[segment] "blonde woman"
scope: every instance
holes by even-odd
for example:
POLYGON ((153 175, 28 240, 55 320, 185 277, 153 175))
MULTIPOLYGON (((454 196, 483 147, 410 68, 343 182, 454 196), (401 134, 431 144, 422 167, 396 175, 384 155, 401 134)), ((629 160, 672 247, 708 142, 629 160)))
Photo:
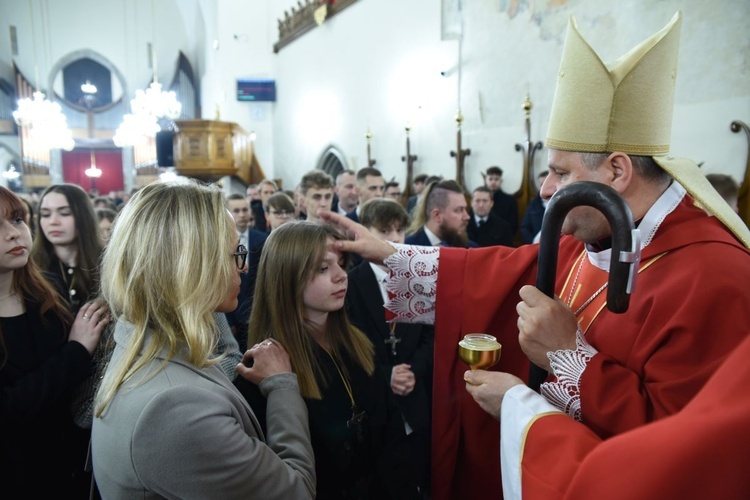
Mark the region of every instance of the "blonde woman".
POLYGON ((219 367, 220 359, 214 356, 218 339, 213 313, 232 311, 236 306, 241 274, 248 251, 238 244, 237 232, 220 190, 191 183, 154 183, 138 191, 117 218, 102 264, 102 292, 118 322, 114 335, 116 346, 97 396, 92 442, 94 473, 103 498, 261 498, 266 499, 311 498, 315 490, 314 461, 309 437, 307 413, 287 354, 281 345, 270 340, 249 350, 242 361, 255 360, 251 369, 240 363, 237 368, 241 376, 257 384, 268 399, 268 433, 265 437, 253 412, 219 367))
MULTIPOLYGON (((342 237, 329 226, 306 221, 294 221, 283 225, 272 232, 263 248, 256 287, 264 292, 256 297, 250 321, 248 344, 266 341, 267 334, 287 348, 308 409, 311 435, 316 461, 317 499, 358 499, 417 498, 411 466, 406 461, 403 422, 384 376, 375 363, 372 344, 362 332, 349 323, 344 307, 347 290, 347 278, 343 256, 332 249, 333 242, 342 237)), ((257 408, 264 408, 263 401, 251 387, 244 387, 243 391, 257 408)))

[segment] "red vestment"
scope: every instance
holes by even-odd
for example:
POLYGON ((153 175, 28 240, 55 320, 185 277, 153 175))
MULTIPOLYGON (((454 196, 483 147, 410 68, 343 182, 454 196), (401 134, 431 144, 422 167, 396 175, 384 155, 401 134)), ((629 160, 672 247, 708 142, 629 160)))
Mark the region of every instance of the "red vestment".
MULTIPOLYGON (((580 387, 583 422, 604 439, 677 412, 694 396, 727 355, 750 332, 750 294, 746 293, 750 276, 750 254, 721 223, 693 205, 693 199, 686 195, 678 207, 666 217, 650 244, 643 249, 642 262, 668 251, 639 275, 637 286, 626 314, 614 314, 603 308, 586 332, 586 341, 599 351, 584 371, 580 387)), ((501 361, 493 368, 527 379, 529 363, 518 343, 516 303, 520 286, 535 283, 537 245, 516 248, 496 247, 468 250, 441 248, 437 286, 433 415, 433 498, 497 498, 501 493, 498 421, 483 411, 466 392, 463 374, 467 367, 457 356, 457 343, 465 334, 480 332, 494 335, 503 346, 501 361)), ((567 235, 560 242, 556 288, 558 296, 582 252, 584 244, 567 235)))
POLYGON ((746 384, 750 377, 750 337, 731 354, 690 403, 678 413, 661 420, 603 441, 595 433, 565 415, 542 416, 531 424, 526 435, 521 466, 523 499, 548 499, 553 498, 627 500, 632 499, 659 499, 712 498, 725 500, 746 499, 750 493, 750 393, 746 384))

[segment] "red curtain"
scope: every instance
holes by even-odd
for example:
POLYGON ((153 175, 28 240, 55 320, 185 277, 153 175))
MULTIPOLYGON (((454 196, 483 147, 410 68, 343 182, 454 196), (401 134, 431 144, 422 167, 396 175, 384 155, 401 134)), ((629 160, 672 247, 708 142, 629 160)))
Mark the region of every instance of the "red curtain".
POLYGON ((63 182, 80 185, 88 193, 94 186, 99 194, 105 195, 112 191, 119 191, 124 189, 122 154, 122 149, 94 149, 96 166, 102 171, 102 175, 97 179, 91 179, 85 175, 85 170, 91 166, 91 149, 77 148, 70 152, 62 151, 63 182))

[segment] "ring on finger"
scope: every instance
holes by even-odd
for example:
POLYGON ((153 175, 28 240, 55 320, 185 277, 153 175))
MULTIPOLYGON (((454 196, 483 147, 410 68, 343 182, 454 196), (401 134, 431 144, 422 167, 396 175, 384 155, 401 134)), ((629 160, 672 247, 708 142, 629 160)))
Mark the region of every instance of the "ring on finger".
POLYGON ((266 343, 265 341, 265 345, 270 346, 274 345, 273 341, 269 340, 266 343))
POLYGON ((87 315, 86 312, 83 316, 83 319, 89 319, 88 313, 87 315))

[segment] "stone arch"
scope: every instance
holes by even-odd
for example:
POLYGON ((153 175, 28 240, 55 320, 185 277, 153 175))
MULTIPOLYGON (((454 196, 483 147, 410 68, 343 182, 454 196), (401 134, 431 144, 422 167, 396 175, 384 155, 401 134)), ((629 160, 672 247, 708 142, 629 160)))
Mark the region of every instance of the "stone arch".
POLYGON ((340 172, 348 168, 346 159, 340 149, 332 145, 327 148, 321 156, 316 168, 322 170, 335 179, 340 172))

